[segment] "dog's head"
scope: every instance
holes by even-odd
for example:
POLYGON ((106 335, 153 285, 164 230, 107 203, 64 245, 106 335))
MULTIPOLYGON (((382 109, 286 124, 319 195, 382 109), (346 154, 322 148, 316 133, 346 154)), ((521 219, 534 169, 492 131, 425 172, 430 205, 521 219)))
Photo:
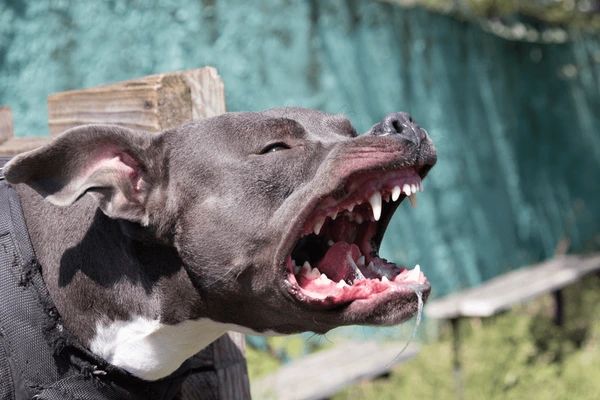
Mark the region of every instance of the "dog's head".
POLYGON ((421 189, 421 182, 437 159, 434 148, 427 134, 405 113, 392 113, 360 137, 346 118, 306 109, 285 108, 256 113, 231 113, 191 123, 154 135, 111 126, 85 126, 71 129, 46 146, 14 158, 4 170, 9 182, 29 184, 54 205, 68 206, 87 193, 97 198, 100 209, 109 217, 133 222, 155 239, 175 247, 182 264, 199 295, 201 316, 262 332, 268 330, 284 333, 304 331, 324 332, 337 326, 352 324, 397 324, 413 316, 417 309, 416 290, 427 296, 431 287, 422 273, 379 259, 377 251, 390 218, 400 202, 421 189))

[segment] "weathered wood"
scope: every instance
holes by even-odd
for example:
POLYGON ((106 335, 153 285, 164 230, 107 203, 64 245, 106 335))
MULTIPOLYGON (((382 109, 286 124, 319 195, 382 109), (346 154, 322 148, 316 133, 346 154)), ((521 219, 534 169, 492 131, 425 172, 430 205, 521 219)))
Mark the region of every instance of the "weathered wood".
POLYGON ((13 156, 20 153, 27 151, 32 150, 45 144, 50 141, 50 137, 14 137, 9 139, 5 142, 0 144, 0 155, 7 156, 13 156))
POLYGON ((12 113, 9 107, 2 106, 0 109, 0 156, 10 157, 22 152, 32 150, 48 142, 51 138, 47 137, 14 137, 14 131, 12 113))
POLYGON ((55 135, 75 126, 96 123, 116 124, 135 129, 156 132, 177 126, 187 121, 225 113, 224 86, 216 70, 212 66, 186 71, 154 75, 141 78, 87 89, 68 91, 50 95, 48 99, 49 127, 51 134, 55 135))
POLYGON ((355 383, 382 375, 390 371, 395 365, 405 362, 419 354, 417 345, 411 345, 403 351, 406 343, 380 342, 368 341, 366 342, 347 342, 339 344, 332 348, 315 353, 283 366, 276 372, 252 383, 252 394, 254 399, 301 400, 317 400, 327 398, 348 386, 355 383))
POLYGON ((463 317, 487 317, 507 309, 516 304, 521 303, 541 295, 552 292, 573 283, 587 274, 600 270, 600 254, 597 253, 585 256, 572 255, 556 257, 543 263, 513 271, 493 279, 475 288, 470 289, 439 299, 430 301, 425 310, 427 317, 449 319, 463 317))
POLYGON ((13 125, 12 112, 10 108, 5 106, 0 106, 0 144, 4 142, 13 137, 13 125))

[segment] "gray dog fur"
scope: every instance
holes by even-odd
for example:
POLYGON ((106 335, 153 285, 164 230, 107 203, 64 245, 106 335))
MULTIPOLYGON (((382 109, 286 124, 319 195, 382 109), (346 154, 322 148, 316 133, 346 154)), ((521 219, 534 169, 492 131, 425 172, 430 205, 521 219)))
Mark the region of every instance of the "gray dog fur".
MULTIPOLYGON (((100 327, 138 319, 142 337, 170 326, 175 341, 179 330, 215 330, 213 336, 231 328, 243 331, 288 333, 310 331, 322 333, 344 324, 396 324, 410 318, 416 312, 416 296, 391 296, 373 304, 352 304, 336 311, 311 309, 296 301, 283 284, 285 277, 285 257, 291 249, 285 239, 293 225, 301 222, 299 211, 337 187, 348 176, 362 170, 380 171, 415 166, 423 177, 435 162, 435 150, 426 133, 415 125, 409 134, 390 130, 389 117, 359 137, 347 118, 306 109, 286 108, 254 113, 231 113, 191 123, 154 135, 112 126, 85 126, 71 129, 44 147, 15 157, 5 168, 6 179, 14 184, 21 198, 28 229, 48 290, 68 329, 85 344, 91 347, 100 327), (282 143, 264 154, 262 150, 272 143, 282 143), (205 321, 199 325, 185 324, 192 321, 205 321)), ((140 371, 126 365, 120 365, 144 379, 158 379, 169 370, 152 370, 152 362, 140 371)), ((200 341, 175 357, 174 366, 209 343, 200 341)), ((112 340, 123 338, 110 329, 104 333, 112 340)), ((168 353, 157 358, 170 358, 168 353)))

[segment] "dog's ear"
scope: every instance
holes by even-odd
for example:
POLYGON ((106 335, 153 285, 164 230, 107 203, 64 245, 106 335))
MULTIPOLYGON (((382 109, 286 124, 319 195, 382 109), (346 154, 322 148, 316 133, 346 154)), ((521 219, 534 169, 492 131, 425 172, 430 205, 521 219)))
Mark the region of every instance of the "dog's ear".
POLYGON ((146 205, 150 193, 160 180, 163 160, 159 137, 149 134, 115 126, 95 125, 88 125, 70 129, 48 144, 35 150, 16 156, 4 168, 5 177, 9 183, 24 183, 33 188, 47 200, 56 205, 63 206, 72 204, 86 193, 93 195, 99 202, 99 207, 107 216, 147 224, 148 220, 146 205))

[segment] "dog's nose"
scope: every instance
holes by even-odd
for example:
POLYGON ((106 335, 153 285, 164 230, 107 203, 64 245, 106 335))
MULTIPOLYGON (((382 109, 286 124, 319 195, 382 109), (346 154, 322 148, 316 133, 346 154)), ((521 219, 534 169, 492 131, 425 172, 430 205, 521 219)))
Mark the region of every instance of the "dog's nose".
POLYGON ((426 134, 423 129, 422 129, 417 125, 409 114, 404 112, 395 112, 387 115, 382 121, 371 128, 369 134, 377 136, 396 135, 401 138, 411 142, 418 146, 426 134))

